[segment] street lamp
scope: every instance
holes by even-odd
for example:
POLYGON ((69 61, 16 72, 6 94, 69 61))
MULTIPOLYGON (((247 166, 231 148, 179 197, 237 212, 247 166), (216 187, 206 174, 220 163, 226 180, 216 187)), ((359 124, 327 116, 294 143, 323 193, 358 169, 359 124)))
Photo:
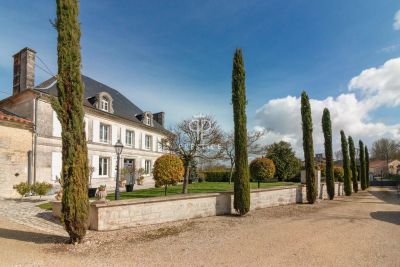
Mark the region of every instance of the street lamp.
POLYGON ((124 147, 120 140, 119 139, 115 145, 114 144, 115 151, 117 155, 117 170, 116 179, 115 196, 115 200, 119 200, 120 199, 119 184, 119 176, 120 160, 120 156, 124 147))

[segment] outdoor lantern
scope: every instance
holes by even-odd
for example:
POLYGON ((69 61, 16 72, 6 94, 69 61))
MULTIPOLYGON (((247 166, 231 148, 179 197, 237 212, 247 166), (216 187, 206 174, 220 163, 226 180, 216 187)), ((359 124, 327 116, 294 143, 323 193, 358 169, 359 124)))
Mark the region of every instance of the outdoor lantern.
POLYGON ((116 144, 114 146, 115 150, 117 155, 120 155, 121 154, 124 147, 121 141, 119 139, 116 144))

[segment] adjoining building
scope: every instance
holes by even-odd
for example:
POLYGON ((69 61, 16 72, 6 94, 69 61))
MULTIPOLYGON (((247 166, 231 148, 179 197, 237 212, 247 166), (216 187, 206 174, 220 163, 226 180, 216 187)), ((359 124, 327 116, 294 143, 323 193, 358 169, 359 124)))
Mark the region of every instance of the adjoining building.
MULTIPOLYGON (((145 179, 144 184, 149 186, 154 184, 152 177, 152 167, 155 160, 165 152, 161 145, 161 140, 171 133, 165 129, 165 116, 164 112, 153 113, 148 111, 144 111, 134 104, 118 91, 89 77, 82 75, 85 91, 84 99, 85 129, 88 148, 89 165, 94 169, 92 176, 92 185, 97 186, 101 184, 106 184, 108 188, 115 187, 116 167, 116 154, 113 146, 118 140, 122 141, 124 148, 121 158, 121 168, 134 166, 136 169, 143 168, 145 173, 145 179)), ((14 56, 13 95, 0 101, 0 108, 27 119, 32 122, 33 139, 31 143, 32 157, 32 182, 46 181, 56 184, 56 179, 60 176, 61 168, 61 126, 56 114, 51 105, 51 97, 57 97, 57 78, 53 77, 35 86, 35 50, 28 48, 24 48, 14 56)))
POLYGON ((33 125, 31 120, 22 117, 3 109, 0 109, 0 197, 7 198, 19 196, 13 188, 13 186, 21 182, 25 182, 32 181, 32 164, 33 156, 32 152, 33 144, 33 125))
POLYGON ((400 161, 398 160, 390 160, 389 162, 385 160, 371 160, 369 166, 369 171, 375 176, 379 176, 388 174, 395 175, 400 175, 400 161))

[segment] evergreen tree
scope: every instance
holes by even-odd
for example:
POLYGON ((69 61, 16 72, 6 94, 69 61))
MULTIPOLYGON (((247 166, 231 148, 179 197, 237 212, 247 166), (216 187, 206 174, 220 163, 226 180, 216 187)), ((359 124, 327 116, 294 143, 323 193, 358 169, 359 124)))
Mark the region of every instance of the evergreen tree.
POLYGON ((88 191, 87 193, 89 171, 88 166, 87 146, 85 135, 83 102, 84 98, 84 88, 81 78, 80 27, 78 19, 79 8, 77 0, 57 0, 57 17, 55 25, 58 33, 57 45, 58 59, 58 74, 57 78, 58 98, 52 100, 52 105, 57 114, 62 127, 62 168, 61 177, 63 181, 62 214, 62 219, 64 226, 70 237, 70 242, 74 244, 81 242, 86 233, 89 210, 88 191))
POLYGON ((356 194, 358 191, 357 171, 356 154, 354 142, 351 136, 349 136, 348 139, 349 144, 350 160, 350 166, 352 174, 353 190, 356 194))
POLYGON ((365 146, 365 161, 366 169, 365 167, 366 171, 366 186, 368 189, 369 185, 369 152, 367 146, 365 146))
POLYGON ((246 104, 247 105, 245 87, 245 72, 243 58, 241 49, 236 49, 233 60, 232 81, 232 99, 234 118, 234 132, 235 154, 235 167, 234 190, 234 209, 241 215, 246 214, 250 209, 250 184, 247 147, 246 104))
POLYGON ((324 142, 326 162, 326 182, 328 195, 331 200, 334 198, 335 193, 334 172, 333 159, 332 138, 332 134, 330 114, 329 110, 326 107, 323 112, 322 123, 322 127, 324 135, 324 138, 325 142, 324 142))
POLYGON ((313 128, 312 121, 311 107, 309 102, 309 98, 306 92, 303 90, 301 97, 301 111, 302 119, 303 141, 303 146, 305 162, 306 180, 307 199, 310 204, 312 204, 316 201, 317 195, 317 187, 315 175, 314 162, 314 156, 313 141, 312 132, 313 128))
POLYGON ((348 145, 347 140, 345 134, 343 130, 342 129, 340 133, 341 135, 341 143, 343 159, 344 179, 344 188, 345 194, 346 196, 350 196, 352 192, 351 185, 350 173, 349 160, 348 145))
POLYGON ((366 181, 366 170, 365 153, 365 149, 362 141, 360 139, 359 143, 360 155, 360 171, 361 189, 364 190, 367 188, 366 181))

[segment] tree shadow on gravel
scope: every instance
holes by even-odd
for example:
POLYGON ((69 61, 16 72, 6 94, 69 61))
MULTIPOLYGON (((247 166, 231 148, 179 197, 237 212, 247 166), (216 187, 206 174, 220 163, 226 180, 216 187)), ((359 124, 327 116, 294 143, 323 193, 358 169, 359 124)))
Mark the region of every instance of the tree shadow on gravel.
POLYGON ((400 225, 400 211, 378 211, 376 212, 371 212, 370 215, 373 219, 379 220, 387 222, 398 225, 400 225))
POLYGON ((379 199, 387 203, 392 204, 400 204, 400 199, 397 195, 397 193, 394 189, 392 190, 388 189, 390 190, 385 190, 379 191, 369 190, 369 193, 379 199))
POLYGON ((11 229, 0 228, 0 238, 2 238, 22 241, 35 243, 38 244, 46 244, 63 243, 67 243, 69 239, 66 237, 50 234, 41 233, 24 231, 11 229))
POLYGON ((43 211, 45 212, 41 212, 35 215, 37 217, 53 223, 59 225, 61 225, 60 219, 53 216, 53 215, 51 211, 43 211))

